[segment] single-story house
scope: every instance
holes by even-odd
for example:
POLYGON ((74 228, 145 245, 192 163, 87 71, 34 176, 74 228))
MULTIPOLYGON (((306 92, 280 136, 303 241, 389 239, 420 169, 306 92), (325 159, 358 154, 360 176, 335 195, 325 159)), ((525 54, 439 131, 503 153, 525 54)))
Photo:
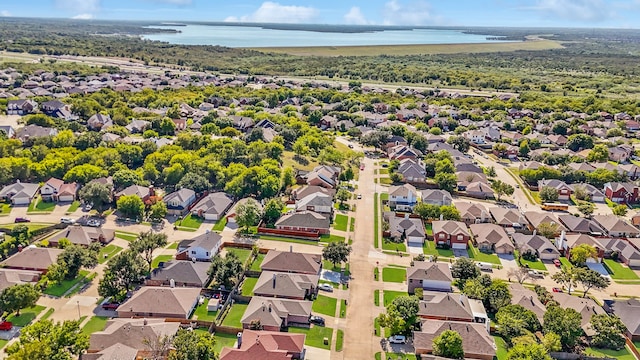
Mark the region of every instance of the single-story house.
POLYGON ((619 300, 604 300, 604 309, 609 313, 619 317, 626 327, 626 335, 633 341, 640 341, 640 300, 633 298, 629 299, 619 300))
POLYGON ((496 354, 497 347, 493 338, 488 332, 483 324, 452 321, 432 320, 422 321, 421 331, 414 331, 413 336, 413 345, 415 349, 415 353, 421 355, 431 354, 433 351, 433 340, 446 330, 452 330, 457 332, 461 335, 465 359, 470 359, 493 360, 496 354))
POLYGON ((40 278, 41 273, 37 271, 27 270, 21 270, 4 268, 0 268, 0 292, 5 289, 12 286, 21 284, 30 283, 34 284, 38 282, 40 278))
POLYGON ((488 184, 484 182, 477 181, 475 182, 469 183, 466 187, 465 191, 468 196, 480 199, 494 199, 495 193, 488 184))
POLYGON ((222 244, 222 237, 216 232, 208 231, 189 240, 184 240, 179 243, 176 255, 176 260, 184 260, 209 261, 218 253, 222 244))
MULTIPOLYGON (((104 330, 93 333, 90 338, 87 352, 89 355, 103 351, 117 345, 122 347, 135 349, 136 354, 140 351, 148 351, 148 345, 145 343, 150 339, 155 339, 166 336, 174 336, 178 331, 180 327, 180 322, 165 322, 164 319, 150 319, 146 318, 140 319, 113 318, 107 321, 104 330)), ((112 359, 121 359, 121 357, 115 357, 112 359)), ((84 354, 81 359, 86 359, 84 354)), ((97 359, 104 360, 103 358, 95 358, 97 359)))
POLYGON ((600 234, 604 234, 604 230, 593 220, 580 217, 568 214, 564 214, 562 215, 558 215, 558 219, 562 225, 566 228, 568 233, 600 234))
POLYGON ((56 262, 58 257, 63 251, 63 249, 51 248, 43 248, 32 246, 27 246, 27 247, 0 263, 4 268, 23 270, 30 270, 37 271, 44 274, 50 265, 56 262))
POLYGON ((143 202, 147 202, 150 197, 154 195, 153 187, 147 187, 136 185, 131 185, 114 195, 116 202, 120 197, 125 195, 129 196, 134 195, 138 196, 143 202))
POLYGON ((407 241, 409 245, 420 247, 424 244, 426 236, 424 225, 421 219, 416 217, 410 217, 409 214, 395 213, 397 214, 389 216, 389 229, 390 237, 398 241, 398 240, 407 241))
POLYGON ((576 246, 583 244, 586 244, 592 246, 597 250, 598 254, 598 259, 588 259, 587 262, 599 262, 604 256, 606 252, 605 246, 599 239, 587 234, 561 234, 559 238, 557 238, 556 243, 556 247, 567 256, 570 254, 570 250, 576 246))
POLYGON ((513 254, 515 248, 509 237, 503 227, 495 224, 473 224, 469 226, 474 238, 473 240, 480 251, 491 253, 495 252, 497 254, 513 254))
POLYGON ((496 224, 505 227, 512 227, 519 228, 527 226, 527 221, 523 215, 518 211, 514 209, 507 208, 501 207, 489 207, 489 212, 493 218, 496 224))
POLYGON ((511 303, 515 305, 519 305, 523 307, 528 310, 532 311, 536 316, 542 325, 543 321, 544 315, 546 311, 546 307, 538 298, 537 294, 533 291, 529 289, 518 283, 509 283, 509 289, 512 296, 511 303))
POLYGON ((440 262, 414 261, 413 265, 407 269, 407 275, 408 293, 413 294, 416 288, 421 288, 425 290, 449 292, 451 291, 451 284, 453 281, 449 264, 440 262))
POLYGON ((167 207, 167 213, 170 215, 182 216, 186 214, 190 206, 194 204, 197 199, 195 191, 186 188, 182 188, 167 195, 162 199, 167 207))
POLYGON ((455 249, 467 249, 470 236, 465 223, 457 221, 432 221, 432 229, 435 243, 439 245, 445 245, 455 249))
POLYGON ((605 231, 606 235, 613 237, 636 237, 640 236, 640 230, 632 225, 623 220, 617 216, 613 215, 594 215, 593 220, 605 231))
POLYGON ((220 220, 233 204, 232 196, 222 192, 215 192, 204 197, 190 210, 192 215, 194 215, 210 221, 216 221, 220 220))
POLYGON ((426 204, 442 206, 445 205, 450 206, 452 203, 452 197, 450 193, 446 190, 434 189, 421 190, 421 202, 426 204))
POLYGON ((423 319, 451 321, 458 321, 470 323, 481 323, 485 327, 485 331, 488 331, 489 325, 489 319, 485 309, 480 300, 469 299, 466 295, 454 293, 445 292, 423 291, 423 300, 420 301, 419 306, 418 316, 423 319))
POLYGON ((559 230, 557 231, 561 231, 565 230, 564 227, 558 220, 554 214, 545 212, 529 211, 523 213, 529 224, 529 229, 532 231, 536 229, 543 223, 553 223, 558 224, 559 230))
POLYGON ((316 293, 319 279, 319 275, 297 274, 266 271, 262 272, 254 288, 254 295, 259 296, 281 298, 300 300, 304 300, 316 293))
POLYGON ((302 334, 247 330, 243 331, 238 340, 238 344, 237 348, 224 347, 220 353, 220 360, 239 360, 254 359, 277 360, 297 360, 304 359, 306 351, 304 348, 306 334, 302 334))
POLYGON ((8 185, 4 187, 0 191, 0 198, 6 201, 10 201, 13 205, 27 205, 31 203, 35 197, 40 187, 40 184, 26 183, 18 182, 8 185))
POLYGON ((544 187, 550 187, 557 191, 558 196, 558 200, 563 201, 568 201, 573 193, 573 189, 563 181, 555 179, 543 179, 538 181, 538 189, 542 189, 544 187))
POLYGON ((605 194, 599 189, 592 185, 584 183, 585 184, 573 184, 569 185, 572 189, 575 194, 576 189, 583 189, 589 196, 591 201, 600 203, 605 202, 605 194))
POLYGON ((288 252, 285 251, 269 250, 265 256, 261 264, 261 271, 283 272, 298 273, 302 274, 319 275, 322 267, 322 259, 321 255, 295 252, 294 253, 291 248, 288 252))
POLYGON ((560 258, 560 253, 551 241, 538 234, 530 235, 519 233, 513 233, 512 237, 521 256, 525 256, 527 254, 533 255, 541 260, 550 261, 560 258))
POLYGON ((291 325, 308 325, 312 309, 312 301, 304 300, 296 300, 253 296, 241 320, 243 329, 249 329, 252 322, 259 321, 264 330, 269 331, 279 331, 291 325))
POLYGON ((603 308, 598 305, 595 301, 589 298, 578 297, 564 293, 554 293, 552 295, 554 300, 558 302, 559 306, 563 308, 570 308, 575 310, 582 315, 581 326, 585 333, 588 337, 593 336, 595 333, 591 326, 590 320, 593 315, 602 314, 606 313, 603 308))
POLYGON ((467 225, 479 223, 485 223, 491 221, 490 213, 484 205, 476 203, 468 202, 456 202, 455 206, 458 210, 460 214, 461 220, 467 225))
POLYGON ((323 215, 312 211, 301 211, 286 214, 276 221, 275 226, 277 229, 284 230, 304 231, 313 232, 317 232, 321 234, 328 234, 330 231, 330 221, 329 217, 323 215))
POLYGON ((72 225, 61 231, 48 239, 50 246, 57 247, 60 240, 66 238, 73 244, 87 247, 93 243, 98 242, 102 244, 107 244, 114 240, 115 236, 115 230, 105 229, 101 227, 92 227, 76 225, 72 225))
POLYGON ((170 261, 163 264, 163 266, 155 269, 150 273, 150 278, 146 280, 146 286, 163 286, 186 287, 202 288, 206 287, 209 281, 208 271, 211 264, 204 262, 182 261, 170 261))
POLYGON ((123 318, 139 317, 160 318, 189 319, 198 303, 201 289, 197 288, 179 287, 161 287, 145 286, 133 294, 133 296, 120 305, 116 310, 118 317, 123 318))

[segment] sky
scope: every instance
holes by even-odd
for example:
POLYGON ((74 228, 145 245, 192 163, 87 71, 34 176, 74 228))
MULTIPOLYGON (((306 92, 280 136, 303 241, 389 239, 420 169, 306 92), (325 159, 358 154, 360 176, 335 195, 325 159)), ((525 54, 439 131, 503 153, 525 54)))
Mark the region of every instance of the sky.
POLYGON ((463 26, 565 27, 612 28, 640 28, 640 0, 305 0, 232 0, 38 0, 0 0, 0 17, 45 17, 87 19, 189 21, 217 21, 327 24, 346 24, 463 26))

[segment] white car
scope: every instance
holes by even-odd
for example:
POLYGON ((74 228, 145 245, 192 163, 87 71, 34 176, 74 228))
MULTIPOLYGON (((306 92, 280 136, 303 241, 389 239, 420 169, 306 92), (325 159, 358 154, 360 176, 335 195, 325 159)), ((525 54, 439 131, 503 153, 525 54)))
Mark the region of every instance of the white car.
POLYGON ((70 218, 66 217, 64 217, 60 219, 60 223, 65 224, 73 224, 75 223, 75 219, 70 218))
POLYGON ((322 283, 318 285, 318 289, 321 290, 329 292, 333 292, 333 288, 330 284, 324 283, 322 283))
POLYGON ((388 341, 393 344, 405 344, 406 342, 406 337, 402 335, 395 335, 388 338, 388 341))
POLYGON ((99 227, 101 226, 101 222, 100 221, 95 219, 92 219, 87 222, 87 226, 94 227, 99 227))

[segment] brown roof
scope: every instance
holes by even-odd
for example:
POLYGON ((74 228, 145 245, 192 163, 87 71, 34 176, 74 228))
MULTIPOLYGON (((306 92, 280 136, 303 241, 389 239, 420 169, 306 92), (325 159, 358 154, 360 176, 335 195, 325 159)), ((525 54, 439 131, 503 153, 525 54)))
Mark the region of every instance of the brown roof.
POLYGON ((422 330, 419 332, 414 332, 414 339, 413 341, 416 351, 423 351, 432 352, 433 339, 446 330, 452 330, 457 332, 461 335, 463 343, 463 348, 465 352, 465 358, 478 358, 478 356, 496 356, 496 346, 494 341, 484 324, 449 321, 431 320, 422 322, 422 330))
POLYGON ((196 302, 200 294, 200 289, 196 288, 180 288, 158 287, 143 287, 139 290, 129 299, 118 307, 118 313, 123 312, 158 314, 174 314, 184 318, 188 317, 196 302))
POLYGON ((521 306, 535 313, 542 325, 544 313, 547 311, 545 305, 541 303, 536 294, 536 293, 531 290, 524 287, 520 284, 516 283, 510 283, 510 290, 512 297, 512 304, 516 304, 521 306))
POLYGON ((505 247, 515 249, 505 230, 501 226, 494 224, 473 224, 469 226, 472 233, 474 234, 475 240, 478 244, 485 244, 487 243, 495 246, 496 248, 501 247, 505 247))
POLYGON ((459 211, 462 218, 483 218, 488 219, 490 218, 490 214, 486 207, 480 204, 467 202, 456 202, 455 206, 459 211))
POLYGON ((99 352, 95 353, 86 353, 81 356, 81 360, 136 360, 138 352, 138 349, 133 348, 119 343, 117 343, 99 352))
POLYGON ((49 266, 57 261, 57 257, 64 251, 62 249, 48 248, 41 248, 30 246, 20 252, 3 261, 1 264, 5 267, 11 268, 35 270, 42 271, 46 270, 49 266))
POLYGON ((270 250, 266 255, 261 265, 262 270, 282 272, 313 274, 319 274, 321 266, 322 260, 320 255, 292 252, 293 251, 286 252, 274 250, 270 250))
POLYGON ((101 241, 106 243, 112 241, 115 236, 115 232, 116 231, 102 228, 74 225, 68 227, 50 238, 49 241, 56 243, 62 239, 67 238, 72 244, 88 246, 92 243, 101 241))
POLYGON ((419 261, 415 261, 413 266, 409 267, 407 270, 407 278, 409 279, 443 281, 448 281, 452 283, 453 279, 448 263, 431 262, 419 261))
POLYGON ((545 223, 555 223, 559 225, 559 231, 564 230, 564 226, 560 223, 556 216, 550 213, 533 211, 528 211, 524 213, 526 218, 533 227, 537 228, 540 224, 545 223))
POLYGON ((283 299, 253 296, 241 320, 241 323, 247 324, 254 320, 260 320, 260 323, 265 326, 281 326, 282 320, 288 317, 289 315, 299 317, 310 317, 312 309, 312 301, 300 300, 283 299))
POLYGON ((289 333, 262 331, 244 330, 242 334, 242 343, 239 349, 224 348, 220 354, 220 360, 245 360, 249 359, 258 360, 284 360, 291 359, 291 354, 301 354, 304 348, 305 335, 289 333))
POLYGON ((131 319, 115 318, 108 321, 105 326, 104 330, 91 334, 90 341, 89 350, 97 351, 101 351, 111 347, 117 344, 139 350, 148 350, 148 346, 144 344, 144 339, 153 339, 165 335, 172 336, 178 332, 180 324, 176 322, 165 322, 161 319, 131 319))
POLYGON ((591 327, 590 320, 593 315, 606 313, 603 308, 599 306, 596 302, 589 298, 585 298, 574 296, 564 293, 552 293, 553 298, 557 301, 562 308, 570 308, 575 310, 582 315, 582 320, 581 322, 582 328, 587 336, 591 336, 595 334, 594 330, 591 327))
POLYGON ((20 284, 37 282, 39 280, 41 273, 37 271, 26 270, 8 269, 0 269, 0 291, 1 291, 11 286, 20 284))
POLYGON ((278 297, 304 297, 308 289, 314 288, 317 286, 319 279, 319 275, 294 274, 278 272, 263 271, 254 288, 254 293, 257 295, 262 295, 278 297))
POLYGON ((445 232, 446 234, 453 235, 462 234, 466 236, 470 236, 469 235, 466 224, 462 222, 456 221, 432 221, 432 230, 434 234, 441 232, 445 232))
POLYGON ((423 316, 432 316, 453 318, 462 319, 474 320, 473 312, 469 303, 469 299, 464 295, 460 294, 446 293, 441 292, 423 291, 423 301, 420 301, 418 315, 423 316))

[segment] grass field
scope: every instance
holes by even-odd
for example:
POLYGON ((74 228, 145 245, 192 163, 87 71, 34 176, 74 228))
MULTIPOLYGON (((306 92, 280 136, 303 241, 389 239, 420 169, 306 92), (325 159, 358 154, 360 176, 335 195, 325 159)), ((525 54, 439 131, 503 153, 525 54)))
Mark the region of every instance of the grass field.
POLYGON ((160 262, 167 262, 172 260, 174 256, 170 255, 160 255, 156 257, 152 260, 151 267, 154 269, 158 267, 160 262))
POLYGON ((283 162, 282 167, 285 168, 288 166, 290 166, 296 169, 304 170, 309 171, 320 164, 316 161, 310 160, 306 157, 303 157, 301 162, 293 151, 284 151, 282 157, 283 162))
POLYGON ((222 349, 222 348, 227 347, 232 347, 235 343, 237 340, 237 336, 234 334, 215 333, 217 334, 214 335, 215 341, 214 350, 218 355, 222 349))
POLYGON ((380 222, 378 208, 379 207, 378 200, 378 193, 374 193, 374 248, 379 248, 379 220, 380 222))
POLYGON ((248 306, 248 304, 241 304, 235 303, 228 312, 225 317, 222 323, 223 326, 228 326, 233 327, 240 328, 242 327, 241 320, 244 313, 248 306))
POLYGON ((82 329, 82 332, 88 335, 89 335, 96 332, 104 330, 105 325, 109 318, 108 317, 100 316, 92 316, 82 329))
POLYGON ((66 212, 66 214, 70 214, 76 211, 80 206, 80 202, 78 201, 73 201, 69 207, 66 212))
POLYGON ((635 358, 629 349, 625 347, 623 350, 617 351, 605 349, 599 349, 590 347, 585 349, 585 354, 596 357, 600 357, 604 358, 606 357, 610 358, 614 358, 618 360, 635 360, 635 358))
POLYGON ((290 327, 288 332, 295 333, 299 333, 306 334, 305 345, 318 348, 325 349, 329 350, 331 345, 332 337, 333 333, 333 329, 328 327, 312 326, 310 329, 306 328, 290 327), (324 338, 328 338, 328 345, 324 345, 324 338))
POLYGON ((384 290, 383 293, 383 306, 385 307, 389 305, 394 299, 400 296, 408 295, 407 292, 400 291, 384 290))
POLYGON ((573 266, 570 262, 566 257, 560 257, 559 259, 562 265, 562 267, 572 268, 573 266))
POLYGON ((493 336, 496 346, 497 346, 496 357, 499 360, 506 360, 506 357, 508 352, 507 347, 507 345, 505 341, 502 337, 497 336, 493 336))
POLYGON ((383 250, 392 251, 407 252, 407 248, 405 243, 404 242, 400 243, 396 243, 385 238, 383 238, 382 247, 383 250))
POLYGON ((384 282, 388 282, 403 283, 406 279, 406 269, 402 268, 385 267, 382 271, 382 277, 384 282))
POLYGON ((37 316, 41 312, 45 309, 45 306, 36 305, 30 308, 22 309, 20 312, 20 316, 15 316, 15 313, 12 314, 6 317, 6 321, 12 322, 14 326, 23 327, 27 325, 33 321, 37 316))
POLYGON ((258 278, 246 277, 245 278, 243 282, 241 292, 243 297, 244 296, 252 296, 254 288, 258 280, 258 278))
POLYGON ((261 271, 261 269, 260 267, 266 255, 267 254, 258 254, 256 258, 252 264, 251 265, 250 270, 253 271, 261 271))
POLYGON ((48 202, 42 201, 41 197, 38 197, 31 202, 29 206, 28 205, 27 213, 38 212, 51 212, 55 209, 56 203, 54 202, 48 202))
POLYGON ((11 223, 9 224, 4 224, 0 225, 2 228, 11 229, 12 229, 17 226, 24 225, 30 230, 28 231, 32 231, 40 229, 50 226, 54 224, 46 223, 11 223))
POLYGON ((347 307, 347 301, 344 299, 343 298, 340 302, 340 312, 339 316, 340 318, 344 318, 346 317, 347 307))
POLYGON ((528 268, 543 271, 548 271, 544 263, 538 259, 535 261, 530 261, 523 258, 520 259, 520 264, 523 266, 527 267, 528 265, 528 268))
POLYGON ((137 234, 133 233, 124 232, 116 231, 115 233, 115 237, 122 239, 129 242, 136 240, 138 236, 137 234))
POLYGON ((63 280, 60 284, 52 285, 45 289, 43 292, 45 294, 58 297, 61 297, 74 286, 89 276, 89 272, 85 270, 81 270, 76 278, 69 280, 63 280))
POLYGON ((216 222, 212 229, 215 231, 223 231, 227 223, 227 219, 228 218, 224 217, 222 219, 216 222))
POLYGON ((168 249, 178 249, 178 247, 179 243, 177 242, 171 242, 173 243, 169 243, 166 247, 168 249))
POLYGON ((474 246, 470 244, 468 249, 467 250, 469 258, 470 258, 476 261, 480 262, 493 263, 491 264, 501 265, 500 259, 499 259, 497 255, 493 254, 486 254, 480 251, 474 246))
POLYGON ((4 203, 0 204, 0 215, 4 216, 9 214, 11 211, 11 204, 7 203, 4 203))
POLYGON ((49 318, 55 311, 55 309, 53 308, 49 308, 45 314, 40 318, 44 320, 45 320, 49 318))
POLYGON ((380 290, 376 289, 375 291, 374 289, 374 304, 375 306, 379 306, 380 304, 380 290))
POLYGON ((250 249, 230 248, 226 251, 229 253, 233 253, 238 256, 238 257, 242 264, 246 264, 246 263, 251 255, 252 251, 250 249))
POLYGON ((312 306, 312 311, 318 313, 333 317, 335 317, 336 310, 337 306, 337 299, 322 295, 318 295, 312 306))
POLYGON ((449 258, 454 257, 453 251, 450 249, 441 249, 437 248, 435 242, 433 241, 426 240, 423 246, 423 252, 425 255, 429 255, 449 258))
POLYGON ((98 260, 101 264, 106 262, 122 250, 122 248, 118 246, 110 244, 101 248, 99 255, 98 260))
POLYGON ((345 238, 341 236, 332 234, 322 234, 319 241, 322 242, 328 243, 335 242, 340 242, 345 241, 345 238))
POLYGON ((218 311, 210 312, 207 310, 209 299, 205 298, 205 301, 197 306, 194 312, 193 317, 199 320, 208 321, 214 321, 218 311))
POLYGON ((640 279, 635 272, 626 266, 614 260, 610 259, 604 259, 604 263, 608 271, 610 272, 611 276, 614 280, 638 280, 640 279))
POLYGON ((8 340, 0 339, 0 349, 2 349, 8 344, 8 340))
POLYGON ((188 228, 197 230, 204 221, 204 219, 196 216, 192 216, 191 213, 184 218, 175 224, 179 227, 188 228))
POLYGON ((348 216, 340 214, 336 214, 334 221, 334 229, 340 231, 345 231, 347 230, 348 216))
POLYGON ((342 351, 343 348, 344 334, 343 330, 337 330, 336 341, 336 345, 335 350, 338 352, 342 351))

